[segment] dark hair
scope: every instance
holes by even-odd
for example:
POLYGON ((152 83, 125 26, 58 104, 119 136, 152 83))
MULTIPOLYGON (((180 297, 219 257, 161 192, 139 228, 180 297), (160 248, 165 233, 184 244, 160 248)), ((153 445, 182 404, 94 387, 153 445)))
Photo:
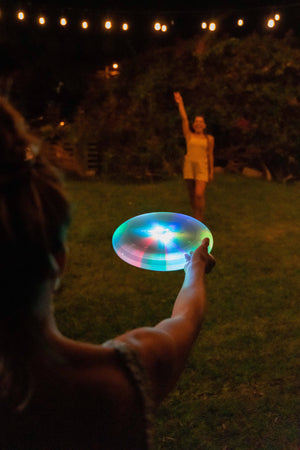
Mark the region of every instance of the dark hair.
MULTIPOLYGON (((41 290, 46 280, 56 276, 55 255, 63 249, 66 233, 70 220, 69 204, 63 190, 60 176, 38 150, 38 140, 29 134, 24 118, 4 99, 0 99, 0 271, 0 398, 12 399, 18 397, 13 403, 20 403, 20 380, 27 380, 25 384, 29 385, 28 379, 22 371, 30 364, 30 359, 38 340, 35 327, 32 320, 37 309, 41 290)), ((28 385, 25 390, 28 396, 28 385)))
MULTIPOLYGON (((199 117, 203 118, 203 119, 205 123, 206 126, 205 116, 202 114, 195 114, 194 117, 192 125, 191 123, 192 129, 192 130, 194 129, 193 126, 194 123, 196 118, 199 117)), ((208 134, 207 129, 207 127, 205 127, 203 131, 203 134, 206 135, 208 134)))

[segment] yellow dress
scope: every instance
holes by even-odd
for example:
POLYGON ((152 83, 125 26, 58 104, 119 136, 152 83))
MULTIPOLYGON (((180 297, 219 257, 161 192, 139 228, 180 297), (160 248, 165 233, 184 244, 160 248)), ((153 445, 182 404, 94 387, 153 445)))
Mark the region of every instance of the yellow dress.
POLYGON ((184 179, 191 179, 208 182, 209 180, 209 171, 208 148, 208 137, 204 136, 200 136, 195 133, 191 133, 190 137, 186 142, 187 148, 187 152, 184 159, 183 173, 184 179))

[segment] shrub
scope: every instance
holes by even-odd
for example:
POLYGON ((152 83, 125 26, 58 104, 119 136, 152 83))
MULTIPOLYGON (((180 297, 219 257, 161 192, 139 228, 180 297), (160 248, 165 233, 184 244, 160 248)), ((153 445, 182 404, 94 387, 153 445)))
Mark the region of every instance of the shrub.
POLYGON ((299 153, 300 141, 298 129, 298 121, 300 106, 300 89, 298 81, 300 73, 300 53, 289 36, 281 39, 255 35, 244 38, 206 39, 196 37, 188 41, 180 41, 174 46, 150 52, 122 62, 120 77, 113 79, 94 77, 76 115, 75 124, 79 146, 84 149, 88 140, 97 140, 100 159, 99 172, 117 178, 142 179, 152 177, 168 177, 179 172, 185 148, 177 106, 173 99, 173 91, 178 90, 182 93, 190 120, 196 114, 204 114, 209 130, 216 138, 215 156, 217 161, 234 161, 237 167, 267 168, 276 179, 283 179, 288 175, 299 178, 299 153))

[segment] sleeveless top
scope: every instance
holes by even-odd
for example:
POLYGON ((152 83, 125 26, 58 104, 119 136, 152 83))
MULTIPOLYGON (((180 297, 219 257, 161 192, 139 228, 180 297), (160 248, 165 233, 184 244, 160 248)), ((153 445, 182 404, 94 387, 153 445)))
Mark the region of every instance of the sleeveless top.
MULTIPOLYGON (((5 414, 8 428, 7 434, 3 428, 3 422, 0 426, 0 450, 27 449, 65 449, 58 440, 58 435, 51 435, 51 428, 55 426, 56 418, 50 418, 57 405, 54 400, 53 406, 49 405, 44 409, 42 403, 36 402, 34 406, 30 405, 28 407, 33 409, 29 414, 29 418, 21 415, 11 410, 7 411, 7 406, 0 403, 0 416, 5 414), (44 428, 47 427, 47 433, 50 432, 50 436, 47 435, 47 442, 37 447, 35 440, 35 435, 33 431, 36 423, 39 428, 37 433, 41 438, 44 428), (40 408, 39 415, 42 421, 36 416, 40 408), (14 431, 19 430, 19 437, 14 431)), ((153 446, 152 441, 154 410, 154 403, 150 388, 150 384, 142 365, 135 351, 128 345, 120 341, 109 340, 105 342, 102 346, 114 350, 121 370, 128 380, 138 399, 139 426, 133 430, 134 441, 129 445, 132 445, 131 450, 150 450, 153 446)), ((84 426, 85 419, 79 422, 78 416, 75 414, 75 422, 66 420, 63 425, 67 437, 72 434, 72 426, 84 426)), ((70 405, 67 401, 65 404, 67 411, 70 405)), ((91 448, 98 448, 97 441, 91 448)), ((77 448, 85 448, 78 442, 77 448)), ((51 388, 49 397, 51 400, 51 388)), ((114 447, 107 446, 106 449, 114 447)), ((128 448, 125 443, 124 448, 128 448)), ((38 438, 39 442, 43 440, 38 438)))
POLYGON ((189 140, 186 141, 187 150, 186 157, 188 160, 196 162, 203 161, 207 162, 207 166, 208 164, 208 138, 204 136, 204 137, 198 135, 194 133, 191 133, 189 140))
POLYGON ((153 446, 153 433, 154 411, 154 403, 151 395, 149 382, 143 367, 139 360, 137 355, 132 348, 131 348, 126 344, 120 341, 110 340, 101 345, 105 347, 114 349, 118 356, 121 365, 124 370, 129 376, 131 382, 142 400, 145 428, 144 430, 136 430, 144 434, 144 446, 141 450, 150 450, 153 446))

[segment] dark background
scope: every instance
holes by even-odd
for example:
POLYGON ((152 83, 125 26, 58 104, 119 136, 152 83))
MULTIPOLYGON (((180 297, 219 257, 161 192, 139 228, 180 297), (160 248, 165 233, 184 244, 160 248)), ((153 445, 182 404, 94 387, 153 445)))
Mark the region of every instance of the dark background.
POLYGON ((176 45, 182 39, 187 39, 198 34, 204 33, 201 27, 202 20, 216 19, 218 23, 218 30, 215 34, 220 38, 228 36, 241 36, 251 33, 269 33, 266 29, 266 18, 278 11, 281 15, 280 27, 272 32, 274 36, 282 37, 291 30, 296 34, 300 32, 299 21, 300 2, 290 2, 245 1, 241 2, 213 0, 209 2, 197 1, 168 1, 146 2, 139 1, 51 0, 32 0, 20 2, 9 1, 0 3, 0 65, 1 95, 9 96, 23 111, 27 117, 33 118, 44 114, 46 104, 58 102, 62 107, 61 115, 66 119, 70 119, 88 84, 89 78, 98 71, 102 71, 114 62, 122 63, 124 59, 133 58, 143 52, 169 45, 176 45), (168 33, 158 33, 153 30, 153 24, 157 19, 168 25, 168 33), (108 31, 103 28, 104 20, 109 17, 113 20, 114 28, 108 31), (43 27, 37 24, 37 16, 43 13, 47 18, 47 25, 43 27), (17 9, 24 9, 27 19, 21 22, 16 19, 17 9), (66 15, 69 22, 65 29, 59 25, 58 20, 61 15, 66 15), (87 19, 90 24, 88 30, 83 30, 80 26, 81 19, 87 19), (245 18, 245 27, 237 28, 236 21, 240 16, 245 18), (128 21, 130 25, 129 31, 125 32, 121 30, 122 21, 128 21))

